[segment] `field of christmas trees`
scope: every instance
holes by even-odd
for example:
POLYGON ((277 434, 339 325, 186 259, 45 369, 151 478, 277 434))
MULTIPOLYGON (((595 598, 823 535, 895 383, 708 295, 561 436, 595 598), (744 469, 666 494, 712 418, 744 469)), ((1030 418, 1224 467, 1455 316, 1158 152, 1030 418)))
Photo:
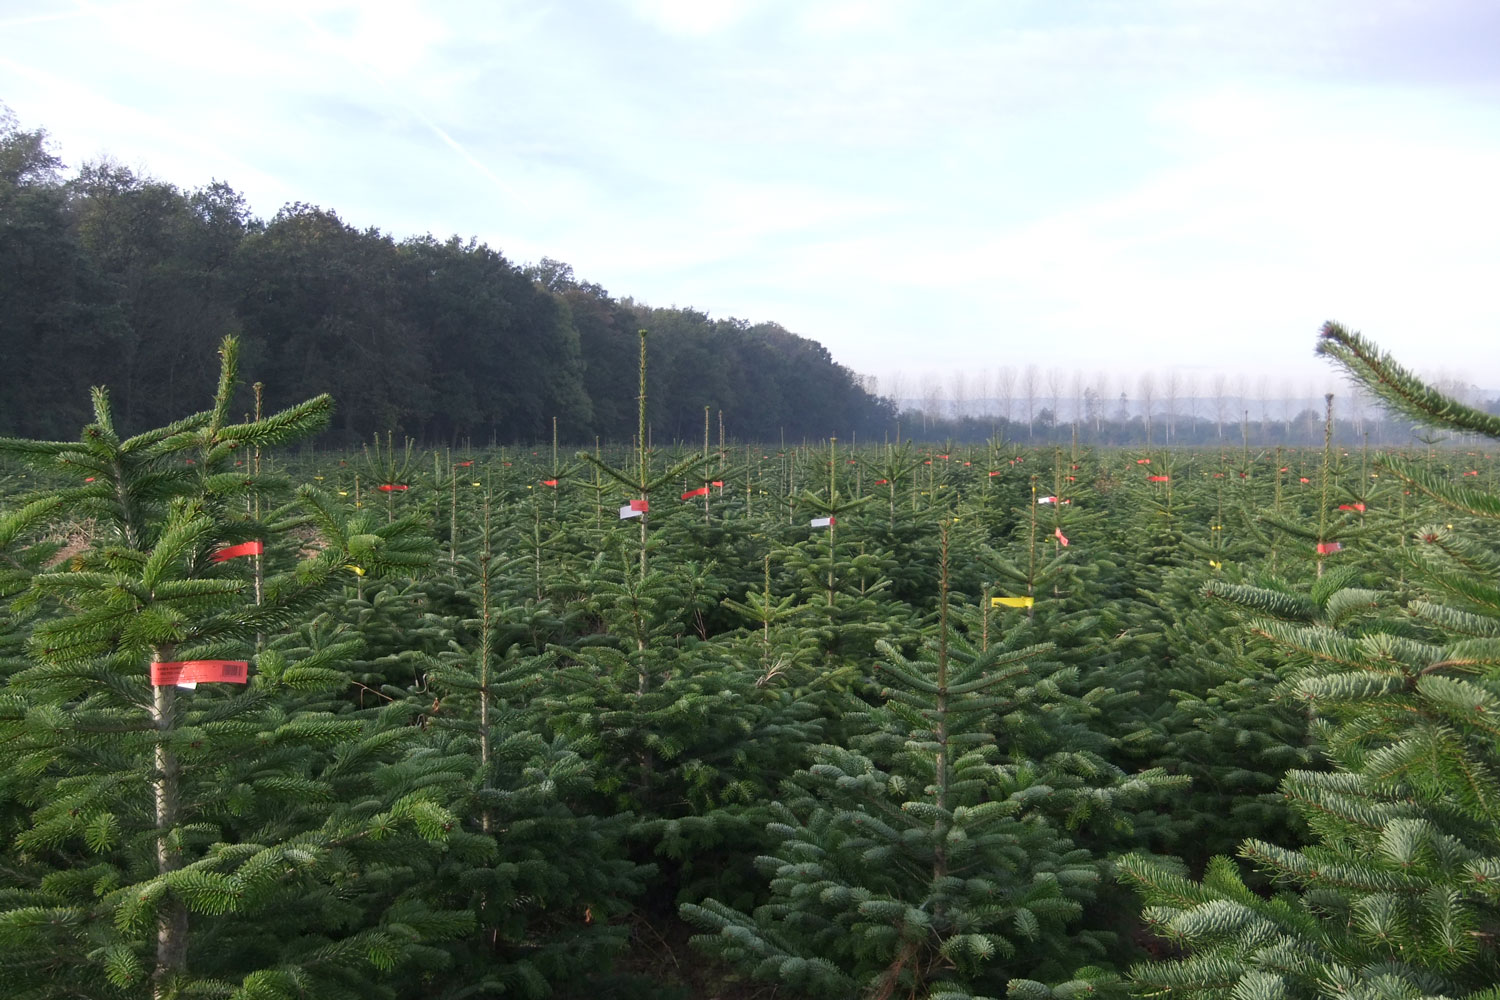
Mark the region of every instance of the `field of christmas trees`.
POLYGON ((219 389, 205 411, 132 438, 116 433, 105 391, 75 441, 0 440, 0 989, 7 998, 751 997, 908 998, 1147 996, 1262 998, 1500 997, 1500 559, 1494 544, 1497 418, 1443 399, 1361 337, 1328 324, 1318 348, 1395 411, 1456 436, 1409 455, 1352 448, 1110 451, 1062 447, 728 443, 708 412, 701 444, 653 447, 642 415, 634 444, 434 451, 383 436, 358 453, 317 449, 335 401, 321 396, 280 412, 243 414, 234 340, 224 341, 219 389))

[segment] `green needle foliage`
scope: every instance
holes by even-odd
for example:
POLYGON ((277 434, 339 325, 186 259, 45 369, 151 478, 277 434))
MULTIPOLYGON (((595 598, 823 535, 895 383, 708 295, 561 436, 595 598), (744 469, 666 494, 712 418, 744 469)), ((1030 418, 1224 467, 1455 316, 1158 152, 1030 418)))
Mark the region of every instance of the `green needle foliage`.
MULTIPOLYGON (((812 748, 814 763, 786 783, 769 830, 779 844, 758 864, 771 879, 771 900, 751 915, 715 899, 683 907, 684 915, 707 932, 694 942, 769 981, 817 996, 973 997, 1004 992, 1008 982, 1023 995, 1051 996, 1050 989, 1031 976, 1067 980, 1080 953, 1103 954, 1107 942, 1064 930, 1078 919, 1100 880, 1101 863, 1046 817, 1057 795, 1107 803, 1118 794, 1147 789, 1160 775, 1115 783, 1106 777, 1075 793, 1065 753, 1045 762, 1024 752, 1045 743, 1022 719, 1063 706, 1048 645, 1028 642, 1026 628, 981 649, 949 625, 946 528, 942 548, 940 616, 936 635, 915 660, 880 642, 884 705, 855 716, 852 704, 844 723, 859 725, 848 746, 826 744, 812 748)), ((1109 989, 1114 979, 1098 968, 1080 970, 1073 988, 1093 992, 1109 989)))
MULTIPOLYGON (((1210 593, 1245 613, 1249 631, 1290 663, 1277 696, 1306 710, 1327 770, 1295 769, 1286 773, 1280 791, 1306 823, 1313 842, 1301 847, 1245 839, 1238 855, 1280 888, 1269 898, 1250 890, 1230 859, 1218 857, 1198 882, 1168 864, 1136 856, 1121 861, 1122 877, 1142 892, 1148 921, 1186 957, 1138 966, 1132 973, 1144 993, 1245 999, 1414 997, 1492 998, 1500 995, 1500 888, 1500 606, 1494 602, 1500 562, 1486 536, 1433 525, 1408 535, 1408 570, 1433 593, 1402 608, 1402 594, 1355 587, 1353 569, 1327 570, 1305 596, 1283 590, 1214 583, 1210 593)), ((1374 393, 1431 425, 1500 435, 1500 422, 1455 403, 1423 384, 1361 338, 1329 323, 1320 348, 1374 393)), ((1464 513, 1491 516, 1492 500, 1471 489, 1449 490, 1406 461, 1382 459, 1376 464, 1464 513)))
POLYGON ((49 516, 66 514, 92 523, 91 545, 74 560, 33 575, 24 601, 48 613, 31 631, 24 661, 6 677, 0 737, 9 750, 3 772, 30 816, 13 841, 0 900, 0 960, 11 996, 371 996, 381 976, 468 924, 468 913, 443 913, 404 897, 397 869, 432 853, 456 823, 431 782, 443 761, 410 762, 417 735, 400 712, 355 717, 327 708, 327 694, 348 682, 340 666, 359 644, 344 634, 313 648, 283 641, 319 601, 336 592, 352 558, 382 563, 381 549, 404 550, 398 525, 382 536, 337 519, 309 493, 306 518, 340 528, 308 559, 289 557, 307 538, 289 539, 298 518, 253 519, 253 495, 276 484, 237 466, 240 449, 268 449, 305 438, 327 423, 332 402, 325 396, 244 424, 227 421, 235 386, 236 343, 226 339, 213 408, 139 436, 119 438, 105 392, 94 392, 94 419, 77 442, 0 441, 0 450, 63 477, 65 485, 33 495, 0 531, 11 538, 49 516), (208 685, 193 691, 151 682, 154 664, 202 659, 243 659, 255 664, 248 686, 208 685), (215 561, 214 550, 245 537, 265 541, 269 577, 237 560, 215 561))

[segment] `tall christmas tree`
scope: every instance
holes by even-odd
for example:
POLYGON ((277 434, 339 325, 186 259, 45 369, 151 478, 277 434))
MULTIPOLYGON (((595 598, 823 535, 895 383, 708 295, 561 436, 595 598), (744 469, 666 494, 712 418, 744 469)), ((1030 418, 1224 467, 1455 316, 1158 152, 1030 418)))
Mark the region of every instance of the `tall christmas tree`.
MULTIPOLYGON (((32 576, 25 600, 36 617, 21 660, 6 676, 0 711, 4 784, 29 813, 13 844, 0 901, 0 962, 10 996, 378 996, 380 974, 469 926, 468 913, 440 913, 402 896, 381 873, 433 852, 455 822, 433 790, 433 765, 416 765, 429 780, 376 780, 380 769, 405 762, 421 732, 390 715, 355 719, 326 697, 348 682, 341 665, 359 644, 346 633, 304 642, 297 626, 357 568, 376 577, 389 567, 381 552, 403 550, 416 525, 403 521, 353 527, 342 509, 322 513, 343 535, 312 540, 292 506, 258 512, 279 483, 261 468, 262 451, 307 437, 326 424, 333 403, 325 395, 268 416, 233 422, 237 344, 227 338, 212 408, 133 438, 118 434, 105 390, 94 392, 94 419, 76 442, 0 441, 0 452, 20 458, 57 485, 38 491, 0 524, 0 539, 40 532, 51 518, 65 515, 92 527, 78 556, 32 576)), ((317 495, 302 498, 317 516, 317 495)))

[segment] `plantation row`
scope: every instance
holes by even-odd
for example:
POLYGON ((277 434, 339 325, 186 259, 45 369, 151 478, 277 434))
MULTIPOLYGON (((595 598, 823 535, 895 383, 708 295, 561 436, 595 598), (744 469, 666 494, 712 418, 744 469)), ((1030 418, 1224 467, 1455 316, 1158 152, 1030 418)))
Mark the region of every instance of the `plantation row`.
MULTIPOLYGON (((494 996, 1070 997, 1139 994, 1237 997, 1496 997, 1500 815, 1500 565, 1493 548, 1495 462, 1486 451, 1397 456, 1338 450, 1101 452, 1080 448, 723 445, 667 453, 640 447, 429 452, 380 439, 358 454, 290 450, 328 421, 327 397, 240 424, 231 420, 236 348, 230 340, 214 408, 158 431, 121 440, 103 393, 76 443, 4 441, 0 649, 0 957, 8 997, 463 997, 494 996)), ((1434 423, 1500 438, 1500 420, 1441 400, 1357 337, 1329 326, 1324 350, 1434 423)))

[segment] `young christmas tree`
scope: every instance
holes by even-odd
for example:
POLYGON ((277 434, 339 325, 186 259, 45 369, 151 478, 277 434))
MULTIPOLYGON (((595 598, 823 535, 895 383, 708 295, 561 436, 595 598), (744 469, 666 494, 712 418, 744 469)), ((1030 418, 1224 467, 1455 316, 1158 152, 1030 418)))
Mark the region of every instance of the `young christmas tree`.
POLYGON ((428 783, 377 781, 377 771, 406 758, 416 731, 389 717, 355 720, 327 707, 327 694, 348 682, 340 666, 358 645, 347 635, 324 635, 317 646, 300 643, 296 626, 358 566, 373 577, 389 569, 385 552, 402 550, 411 525, 366 526, 317 543, 321 550, 302 560, 306 517, 281 507, 259 517, 259 495, 280 485, 260 468, 261 451, 305 438, 325 425, 333 403, 326 396, 238 424, 228 418, 236 385, 237 344, 224 341, 219 385, 211 409, 133 438, 118 434, 105 390, 94 392, 94 419, 76 442, 0 441, 0 449, 64 483, 38 492, 0 524, 0 540, 42 530, 48 518, 64 514, 92 525, 88 547, 72 560, 33 575, 26 598, 37 617, 18 668, 7 674, 0 712, 4 784, 30 814, 13 843, 0 900, 0 959, 14 996, 371 996, 382 973, 468 925, 468 913, 446 914, 408 902, 382 876, 394 859, 429 855, 455 822, 428 783))
MULTIPOLYGON (((1284 888, 1270 899, 1250 891, 1231 859, 1217 858, 1199 882, 1163 863, 1127 857, 1120 869, 1147 899, 1147 919, 1188 954, 1184 958, 1141 965, 1133 973, 1144 992, 1249 1000, 1292 998, 1498 997, 1500 989, 1500 748, 1500 568, 1489 527, 1500 514, 1500 499, 1398 457, 1382 457, 1378 468, 1468 517, 1463 527, 1416 526, 1400 555, 1405 570, 1430 591, 1424 599, 1343 587, 1319 600, 1242 588, 1216 588, 1217 594, 1244 607, 1253 632, 1297 666, 1282 690, 1316 716, 1314 736, 1331 769, 1289 771, 1281 791, 1306 820, 1314 842, 1299 849, 1255 839, 1242 843, 1239 856, 1284 888)), ((1319 349, 1395 410, 1427 423, 1500 439, 1500 420, 1440 395, 1358 335, 1328 323, 1319 349)))
POLYGON ((750 915, 714 899, 683 907, 684 915, 709 932, 694 942, 770 981, 819 996, 850 997, 857 995, 967 998, 1013 990, 1026 997, 1054 995, 1037 977, 1061 981, 1058 996, 1107 990, 1114 977, 1087 962, 1103 954, 1105 942, 1065 931, 1093 897, 1101 861, 1078 847, 1045 813, 1084 805, 1105 811, 1119 794, 1145 790, 1160 775, 1102 775, 1093 783, 1076 783, 1066 761, 1046 762, 1072 748, 1046 745, 1054 726, 1027 724, 1033 713, 1066 712, 1047 645, 1033 643, 1024 619, 1003 637, 976 644, 973 630, 956 630, 950 620, 945 529, 941 547, 939 613, 936 634, 917 659, 881 642, 885 705, 860 715, 851 699, 844 723, 860 728, 848 746, 824 745, 813 748, 814 763, 787 782, 770 831, 781 843, 758 863, 771 878, 771 900, 750 915))

